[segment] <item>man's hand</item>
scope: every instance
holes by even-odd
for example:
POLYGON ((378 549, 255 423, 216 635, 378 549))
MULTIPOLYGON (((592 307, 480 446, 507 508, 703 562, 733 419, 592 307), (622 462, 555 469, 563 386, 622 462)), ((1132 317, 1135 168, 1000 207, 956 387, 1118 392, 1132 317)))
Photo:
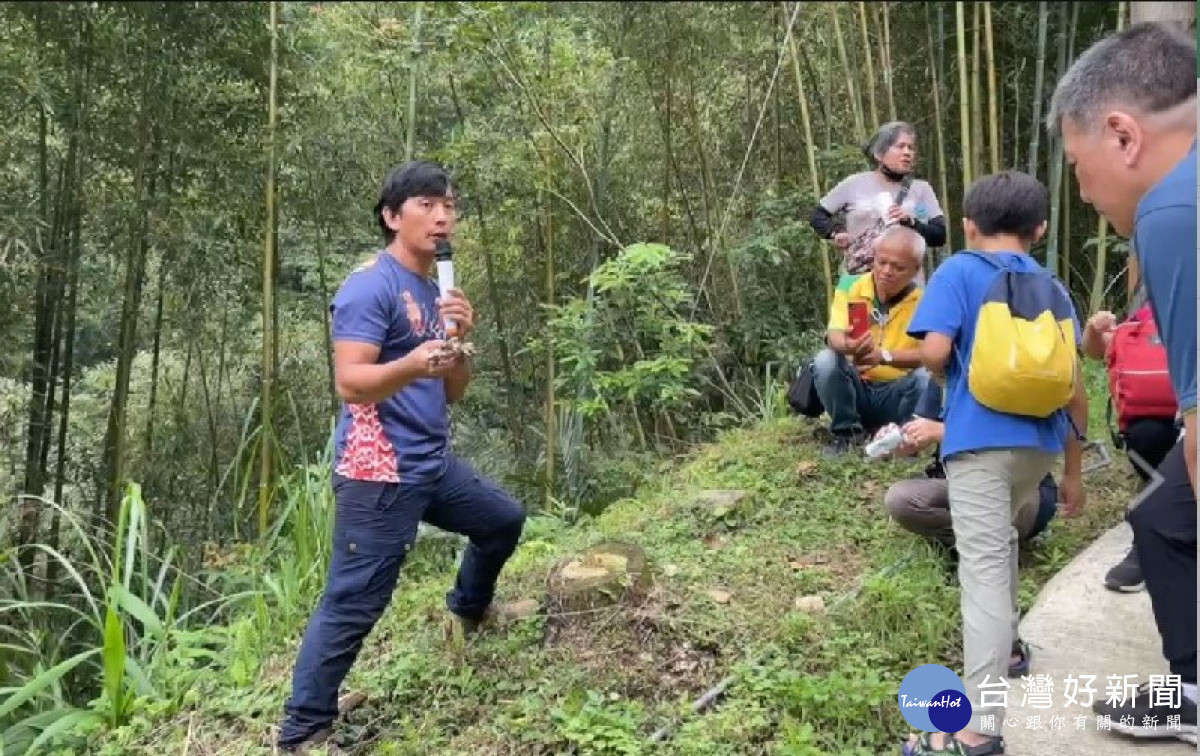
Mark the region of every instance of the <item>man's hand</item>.
POLYGON ((460 353, 454 355, 448 359, 438 360, 434 358, 449 345, 446 341, 434 339, 423 342, 408 353, 404 359, 409 361, 415 374, 422 378, 442 378, 453 372, 458 365, 466 358, 460 353))
POLYGON ((883 364, 882 350, 875 348, 866 354, 855 357, 853 364, 861 376, 878 366, 883 364))
POLYGON ((918 450, 941 441, 944 435, 944 424, 940 422, 926 418, 916 418, 903 426, 902 431, 904 435, 906 444, 910 444, 918 450))
POLYGON ((868 331, 867 333, 857 339, 850 337, 847 332, 845 339, 846 355, 856 363, 862 358, 875 351, 875 347, 872 334, 868 331))
POLYGON ((448 318, 453 321, 453 328, 446 335, 465 339, 471 332, 475 326, 473 309, 461 290, 453 288, 448 291, 445 300, 438 298, 439 316, 444 320, 448 318))
POLYGON ((1086 497, 1081 474, 1075 473, 1064 474, 1059 484, 1059 501, 1061 505, 1061 511, 1064 517, 1073 517, 1081 511, 1086 501, 1086 497))
POLYGON ((1117 318, 1109 311, 1099 311, 1088 319, 1083 332, 1081 349, 1086 356, 1099 360, 1105 359, 1109 344, 1115 333, 1117 325, 1117 318))
POLYGON ((850 245, 851 237, 849 233, 843 231, 835 234, 832 238, 833 243, 840 249, 845 249, 850 245))
POLYGON ((1117 320, 1114 314, 1108 311, 1098 311, 1089 318, 1086 325, 1100 334, 1104 334, 1112 332, 1117 326, 1117 320))

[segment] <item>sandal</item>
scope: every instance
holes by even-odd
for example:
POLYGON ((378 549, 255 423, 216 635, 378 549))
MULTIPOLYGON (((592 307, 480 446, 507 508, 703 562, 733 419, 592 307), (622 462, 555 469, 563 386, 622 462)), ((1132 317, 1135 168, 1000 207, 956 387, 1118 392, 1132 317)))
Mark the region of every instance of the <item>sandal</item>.
POLYGON ((954 734, 944 732, 945 738, 942 749, 934 748, 931 742, 932 733, 922 732, 919 736, 916 746, 907 741, 903 745, 901 750, 902 756, 932 756, 936 754, 946 754, 952 756, 991 756, 1005 753, 1005 744, 1002 737, 990 737, 985 743, 975 746, 970 746, 958 740, 954 734))
POLYGON ((1030 648, 1027 643, 1018 638, 1014 641, 1011 653, 1019 655, 1022 660, 1015 665, 1010 663, 1008 670, 1008 678, 1016 678, 1029 674, 1032 653, 1030 648))

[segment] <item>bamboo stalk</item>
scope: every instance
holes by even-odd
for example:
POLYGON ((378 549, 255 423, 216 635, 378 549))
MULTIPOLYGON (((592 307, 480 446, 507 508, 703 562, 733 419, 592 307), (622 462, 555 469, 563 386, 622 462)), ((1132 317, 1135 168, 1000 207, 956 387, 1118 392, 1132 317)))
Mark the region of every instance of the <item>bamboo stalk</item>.
POLYGON ((268 532, 268 514, 273 482, 273 420, 272 416, 275 373, 274 355, 277 324, 272 316, 274 309, 274 280, 276 205, 275 201, 276 179, 277 70, 278 52, 278 3, 273 0, 269 5, 270 45, 268 120, 267 131, 267 172, 265 192, 265 227, 263 261, 263 342, 262 431, 258 507, 259 537, 265 539, 268 532))
POLYGON ((840 25, 838 7, 838 3, 831 3, 829 6, 833 19, 838 52, 846 82, 856 130, 856 137, 859 142, 865 141, 867 135, 864 124, 864 115, 862 111, 862 105, 857 94, 854 83, 854 79, 840 25))
POLYGON ((420 61, 420 38, 423 18, 424 2, 417 2, 414 12, 414 28, 410 61, 406 140, 405 157, 406 161, 412 160, 414 152, 417 89, 420 61))
MULTIPOLYGON (((872 47, 869 41, 866 2, 859 0, 858 5, 860 25, 866 70, 866 80, 871 122, 874 127, 880 125, 876 100, 875 84, 876 80, 873 63, 872 47)), ((881 50, 881 64, 886 78, 886 63, 883 59, 881 50)))
POLYGON ((970 105, 966 49, 965 13, 962 0, 956 0, 955 7, 956 19, 958 68, 960 89, 959 97, 960 111, 960 133, 962 153, 963 193, 970 186, 972 178, 971 153, 971 142, 970 105))
POLYGON ((983 2, 983 10, 985 29, 985 41, 987 53, 989 133, 991 163, 990 170, 994 173, 1000 171, 999 117, 997 110, 997 96, 995 62, 995 52, 992 25, 991 2, 983 2))
MULTIPOLYGON (((1050 168, 1050 184, 1049 189, 1051 204, 1047 237, 1046 266, 1051 272, 1059 273, 1059 235, 1061 223, 1061 189, 1063 169, 1063 142, 1061 138, 1054 138, 1050 168)), ((1058 50, 1057 75, 1061 77, 1067 69, 1067 23, 1063 23, 1059 28, 1057 39, 1058 50)), ((1069 12, 1063 6, 1062 11, 1064 16, 1069 12)))
MULTIPOLYGON (((1103 297, 1107 275, 1107 247, 1108 225, 1107 219, 1103 214, 1099 214, 1097 225, 1097 247, 1089 307, 1089 312, 1094 313, 1104 306, 1103 297)), ((1127 10, 1127 3, 1123 0, 1117 6, 1116 28, 1119 32, 1123 29, 1127 10)), ((1132 299, 1135 289, 1134 265, 1130 264, 1127 279, 1127 298, 1132 299)), ((1131 245, 1130 250, 1130 263, 1135 256, 1131 245)))
MULTIPOLYGON (((819 199, 823 193, 817 165, 810 113, 799 62, 795 34, 789 36, 789 50, 801 114, 802 127, 804 134, 809 176, 814 197, 819 199)), ((826 310, 831 303, 833 292, 832 268, 825 244, 820 244, 819 249, 825 286, 826 310)))
POLYGON ((888 98, 890 120, 897 120, 897 111, 895 103, 890 38, 890 19, 888 3, 884 2, 880 5, 882 12, 884 30, 882 47, 886 61, 884 73, 885 86, 888 98))
MULTIPOLYGON (((929 8, 926 4, 926 21, 929 57, 929 69, 931 77, 935 119, 935 126, 937 149, 937 161, 941 202, 946 203, 945 214, 950 215, 949 208, 950 196, 948 192, 948 185, 945 144, 945 131, 943 124, 941 101, 941 76, 935 57, 935 49, 932 25, 929 15, 929 8)), ((946 231, 946 250, 953 250, 952 231, 953 224, 947 224, 946 231)))
POLYGON ((984 129, 982 117, 983 109, 982 80, 982 29, 980 4, 974 3, 972 11, 972 52, 970 60, 971 64, 971 105, 972 121, 973 175, 977 177, 984 173, 984 129))
POLYGON ((1020 123, 1021 105, 1020 98, 1021 90, 1020 86, 1024 67, 1023 62, 1021 67, 1014 78, 1014 92, 1013 111, 1014 115, 1013 120, 1014 125, 1011 142, 1013 151, 1013 157, 1010 165, 1015 166, 1020 165, 1020 123))
POLYGON ((1038 39, 1038 50, 1035 71, 1035 80, 1034 87, 1031 97, 1033 104, 1033 115, 1031 125, 1031 135, 1027 171, 1032 177, 1037 177, 1039 145, 1040 141, 1043 97, 1047 30, 1048 24, 1048 9, 1046 1, 1042 0, 1039 4, 1038 39))

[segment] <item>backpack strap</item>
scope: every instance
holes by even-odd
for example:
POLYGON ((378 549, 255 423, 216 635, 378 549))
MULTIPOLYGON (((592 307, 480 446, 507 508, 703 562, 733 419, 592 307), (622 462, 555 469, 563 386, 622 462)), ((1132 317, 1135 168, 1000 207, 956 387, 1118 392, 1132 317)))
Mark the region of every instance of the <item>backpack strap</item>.
POLYGON ((911 173, 905 175, 901 181, 901 187, 895 201, 897 206, 902 205, 910 190, 913 182, 913 178, 911 173))

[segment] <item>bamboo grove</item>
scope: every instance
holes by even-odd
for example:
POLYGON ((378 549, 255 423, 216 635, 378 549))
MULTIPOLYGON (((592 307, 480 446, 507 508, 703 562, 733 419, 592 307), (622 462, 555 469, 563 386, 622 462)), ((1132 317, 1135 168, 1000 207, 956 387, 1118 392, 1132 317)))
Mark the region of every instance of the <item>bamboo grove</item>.
POLYGON ((6 539, 67 548, 53 501, 85 515, 97 530, 113 527, 128 483, 140 484, 159 544, 176 543, 199 566, 204 544, 254 540, 272 527, 276 480, 320 459, 337 409, 329 350, 328 302, 343 276, 378 244, 368 210, 384 171, 410 156, 436 159, 452 167, 463 199, 459 233, 464 285, 483 314, 476 390, 455 414, 456 442, 538 508, 577 514, 627 493, 665 455, 762 414, 821 326, 834 268, 830 248, 806 227, 809 210, 840 178, 864 167, 859 145, 884 120, 907 119, 919 130, 919 175, 931 181, 948 213, 953 251, 962 189, 979 175, 1013 165, 1033 173, 1052 190, 1051 232, 1035 253, 1068 281, 1081 309, 1121 305, 1127 248, 1078 197, 1058 142, 1044 135, 1047 92, 1071 60, 1094 39, 1130 20, 1128 3, 465 3, 266 3, 8 4, 0 8, 0 79, 10 121, 0 140, 7 157, 0 192, 0 331, 11 347, 0 354, 1 486, 9 502, 6 539))

